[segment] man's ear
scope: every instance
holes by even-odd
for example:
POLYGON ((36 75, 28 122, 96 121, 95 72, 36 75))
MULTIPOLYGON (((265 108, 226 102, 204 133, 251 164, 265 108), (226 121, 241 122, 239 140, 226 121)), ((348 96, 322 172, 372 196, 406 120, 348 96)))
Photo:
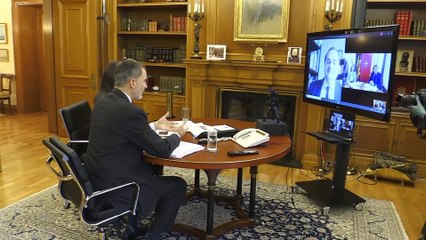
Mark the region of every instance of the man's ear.
POLYGON ((136 79, 133 78, 129 80, 129 87, 132 89, 136 87, 136 79))

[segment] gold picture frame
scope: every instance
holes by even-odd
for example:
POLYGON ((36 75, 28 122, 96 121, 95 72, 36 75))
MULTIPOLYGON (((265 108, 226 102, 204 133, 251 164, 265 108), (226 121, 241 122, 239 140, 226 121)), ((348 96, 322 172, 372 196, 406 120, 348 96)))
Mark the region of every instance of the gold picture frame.
POLYGON ((0 62, 9 62, 9 58, 8 49, 0 49, 0 62))
POLYGON ((8 37, 7 36, 7 24, 5 23, 0 23, 0 44, 7 44, 8 37))
POLYGON ((239 42, 268 42, 287 43, 288 34, 290 0, 271 0, 267 1, 251 0, 235 0, 234 29, 234 41, 239 42))

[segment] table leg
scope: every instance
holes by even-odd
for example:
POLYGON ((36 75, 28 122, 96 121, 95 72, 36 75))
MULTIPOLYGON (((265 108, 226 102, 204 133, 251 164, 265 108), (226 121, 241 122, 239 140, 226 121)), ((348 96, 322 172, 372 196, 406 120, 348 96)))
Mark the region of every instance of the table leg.
POLYGON ((251 167, 250 168, 251 180, 250 189, 250 193, 249 212, 249 218, 254 219, 255 215, 255 205, 256 187, 256 179, 258 171, 258 167, 257 166, 253 166, 251 167))
POLYGON ((199 190, 200 188, 200 170, 198 169, 195 170, 194 179, 194 189, 195 189, 199 190))
POLYGON ((243 168, 239 168, 238 171, 237 180, 237 184, 236 195, 238 196, 242 196, 242 182, 243 172, 243 168))
POLYGON ((208 197, 207 216, 206 235, 206 239, 213 235, 214 211, 214 194, 216 183, 217 178, 221 170, 217 170, 213 169, 212 170, 208 169, 209 170, 203 170, 205 171, 208 178, 208 197))

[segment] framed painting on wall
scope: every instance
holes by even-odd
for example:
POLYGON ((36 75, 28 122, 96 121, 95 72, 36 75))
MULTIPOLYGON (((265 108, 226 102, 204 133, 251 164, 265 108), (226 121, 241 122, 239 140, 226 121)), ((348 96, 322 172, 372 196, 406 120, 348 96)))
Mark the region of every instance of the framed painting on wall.
POLYGON ((7 27, 6 23, 0 23, 0 43, 3 44, 7 44, 7 27))
POLYGON ((8 49, 0 49, 0 62, 9 62, 9 58, 8 49))
POLYGON ((287 42, 288 34, 290 0, 270 0, 266 1, 262 0, 235 0, 234 27, 234 41, 249 42, 276 42, 283 43, 287 42))

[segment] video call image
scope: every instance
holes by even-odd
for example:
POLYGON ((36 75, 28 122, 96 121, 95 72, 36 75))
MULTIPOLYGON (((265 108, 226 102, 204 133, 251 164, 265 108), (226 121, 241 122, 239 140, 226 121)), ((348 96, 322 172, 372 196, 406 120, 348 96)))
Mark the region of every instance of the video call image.
POLYGON ((345 117, 340 113, 332 112, 330 118, 330 122, 329 131, 337 132, 338 133, 342 133, 346 134, 352 132, 354 125, 354 121, 349 119, 345 119, 345 117))
POLYGON ((389 70, 391 63, 391 53, 346 53, 345 48, 346 38, 340 39, 328 39, 314 40, 313 42, 318 46, 318 50, 311 52, 310 61, 310 69, 314 70, 309 75, 310 81, 307 89, 309 94, 322 98, 328 98, 337 101, 341 100, 341 87, 379 93, 387 93, 390 78, 389 74, 389 70), (328 79, 329 88, 323 87, 319 90, 318 88, 328 79), (334 91, 329 90, 334 87, 334 91))

